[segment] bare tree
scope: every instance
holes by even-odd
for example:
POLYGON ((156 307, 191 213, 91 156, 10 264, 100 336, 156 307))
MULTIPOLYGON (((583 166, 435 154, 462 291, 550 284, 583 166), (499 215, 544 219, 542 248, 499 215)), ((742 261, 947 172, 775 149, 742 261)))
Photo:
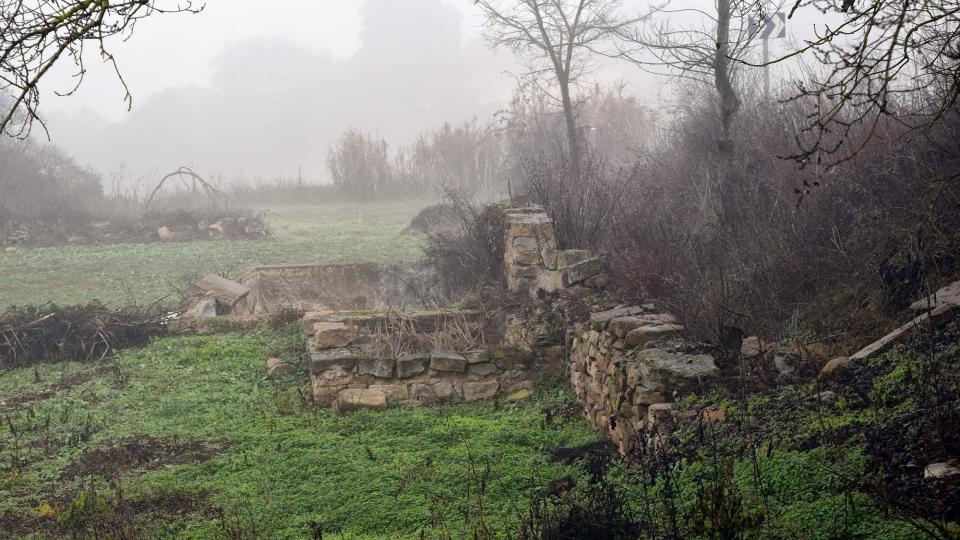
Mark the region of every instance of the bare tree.
POLYGON ((35 120, 44 125, 38 114, 40 98, 39 83, 54 65, 69 58, 76 65, 75 86, 60 95, 71 95, 81 84, 85 72, 83 52, 87 43, 92 42, 97 47, 102 58, 112 65, 124 90, 128 107, 132 106, 132 97, 112 53, 108 50, 106 39, 115 36, 128 37, 139 20, 158 13, 197 12, 203 7, 195 8, 190 0, 175 2, 171 0, 0 0, 0 96, 10 100, 0 108, 0 133, 21 137, 28 135, 35 120))
POLYGON ((810 9, 843 17, 839 24, 822 28, 817 36, 801 47, 770 62, 777 63, 802 55, 812 55, 825 69, 824 75, 799 84, 795 99, 808 101, 813 109, 797 139, 800 150, 792 157, 802 163, 816 163, 826 170, 857 155, 881 128, 884 118, 905 125, 910 136, 925 136, 954 109, 960 94, 960 0, 920 1, 888 0, 792 0, 791 16, 799 9, 810 9))
POLYGON ((633 22, 620 14, 621 0, 474 0, 484 13, 487 30, 485 37, 492 47, 507 47, 527 63, 530 76, 551 75, 555 82, 565 120, 568 150, 575 178, 580 179, 583 154, 582 142, 579 136, 573 92, 591 65, 591 58, 606 45, 609 38, 633 22))
POLYGON ((733 151, 732 130, 734 119, 741 106, 735 83, 738 61, 745 59, 752 49, 755 30, 752 34, 747 21, 772 10, 773 6, 762 0, 715 0, 712 10, 697 8, 673 8, 669 2, 654 8, 642 18, 646 24, 625 26, 618 33, 619 56, 628 60, 649 72, 693 80, 711 85, 716 89, 718 100, 718 123, 717 144, 719 152, 729 158, 733 151), (699 21, 692 24, 679 25, 670 20, 675 14, 686 20, 699 21))

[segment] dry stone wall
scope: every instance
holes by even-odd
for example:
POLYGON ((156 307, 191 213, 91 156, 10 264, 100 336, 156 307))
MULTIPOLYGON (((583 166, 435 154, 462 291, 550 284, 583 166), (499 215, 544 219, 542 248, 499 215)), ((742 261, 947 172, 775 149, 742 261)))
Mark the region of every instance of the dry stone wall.
POLYGON ((361 408, 385 408, 392 405, 463 402, 494 398, 527 387, 531 356, 520 351, 499 347, 486 347, 467 351, 437 350, 393 354, 390 347, 381 347, 384 343, 396 345, 401 338, 409 342, 430 343, 431 335, 443 330, 444 321, 454 317, 471 325, 470 319, 480 317, 475 312, 437 312, 406 313, 398 326, 389 327, 386 315, 375 313, 346 314, 340 313, 314 313, 305 315, 304 326, 308 339, 309 365, 312 393, 316 403, 343 411, 361 408))
POLYGON ((536 296, 541 293, 551 293, 580 284, 593 285, 590 280, 597 280, 604 270, 603 261, 586 250, 557 250, 556 228, 553 221, 539 205, 528 205, 522 207, 505 209, 507 228, 505 243, 505 259, 508 287, 509 291, 527 293, 536 296))
POLYGON ((673 402, 686 393, 700 390, 720 373, 711 355, 690 352, 680 337, 683 329, 671 315, 657 312, 652 305, 623 307, 591 314, 590 321, 576 324, 569 360, 570 382, 584 408, 586 417, 598 431, 613 441, 625 456, 649 438, 640 435, 664 428, 670 419, 673 402))

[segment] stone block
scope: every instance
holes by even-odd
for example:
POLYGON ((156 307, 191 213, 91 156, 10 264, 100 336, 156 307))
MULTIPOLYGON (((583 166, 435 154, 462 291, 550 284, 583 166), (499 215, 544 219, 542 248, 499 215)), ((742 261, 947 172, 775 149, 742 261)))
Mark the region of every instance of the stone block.
POLYGON ((355 329, 342 322, 317 322, 313 324, 314 340, 314 346, 318 349, 329 349, 346 347, 356 337, 356 333, 355 329))
POLYGON ((762 341, 755 336, 744 338, 741 344, 740 354, 742 358, 747 360, 755 358, 761 355, 764 347, 762 341))
POLYGON ((340 366, 348 370, 352 370, 356 362, 354 355, 349 349, 342 348, 318 350, 310 343, 309 352, 311 373, 319 373, 333 366, 340 366))
POLYGON ((537 289, 550 293, 556 292, 565 288, 565 275, 563 270, 556 270, 538 269, 536 276, 537 280, 537 289))
POLYGON ((487 363, 490 361, 486 351, 476 351, 467 353, 463 356, 466 358, 468 365, 487 363))
POLYGON ((390 358, 372 358, 370 359, 362 359, 358 361, 358 373, 362 375, 371 375, 380 378, 390 378, 393 376, 394 360, 390 358))
POLYGON ((286 362, 279 358, 268 358, 266 362, 267 372, 267 377, 273 377, 284 374, 291 374, 296 373, 296 366, 286 362))
POLYGON ((654 343, 659 343, 677 337, 684 331, 684 327, 678 325, 668 324, 653 326, 643 326, 634 329, 628 332, 625 338, 626 347, 642 347, 654 343))
POLYGON ((541 235, 550 237, 554 236, 553 224, 548 217, 544 214, 541 219, 526 217, 513 221, 509 224, 508 237, 536 237, 541 235))
POLYGON ((349 388, 340 391, 337 395, 335 407, 338 412, 344 412, 361 409, 385 409, 387 405, 386 395, 381 391, 370 389, 349 388))
POLYGON ((590 318, 591 324, 594 330, 597 331, 605 329, 609 321, 615 318, 634 315, 642 313, 642 308, 635 306, 631 306, 629 307, 622 307, 594 313, 590 313, 590 318))
POLYGON ((570 249, 557 252, 557 268, 564 268, 573 266, 593 258, 593 256, 591 252, 587 250, 570 249))
POLYGON ((528 389, 521 389, 514 392, 507 396, 507 400, 510 402, 517 402, 527 398, 531 395, 531 391, 528 389))
POLYGON ((582 282, 584 286, 589 289, 601 289, 605 288, 609 284, 610 280, 609 276, 604 273, 600 273, 587 279, 582 282))
POLYGON ((517 251, 513 251, 511 259, 513 264, 523 266, 538 266, 541 264, 541 260, 539 251, 517 251))
POLYGON ((831 378, 848 370, 850 365, 850 359, 847 357, 836 357, 829 361, 821 370, 818 375, 818 379, 825 380, 831 378))
POLYGON ((474 401, 495 398, 499 389, 499 385, 497 381, 482 381, 478 382, 463 382, 463 397, 464 401, 474 401))
POLYGON ((664 403, 667 401, 667 397, 661 392, 647 391, 644 389, 638 389, 633 396, 633 404, 639 406, 650 406, 655 404, 664 403))
POLYGON ((523 279, 536 280, 541 269, 535 266, 516 266, 511 269, 511 273, 515 279, 523 279))
POLYGON ((388 404, 396 404, 407 400, 409 396, 408 390, 406 384, 384 384, 382 385, 374 384, 369 386, 369 389, 381 392, 385 395, 388 404))
POLYGON ((580 283, 603 272, 604 268, 604 263, 602 259, 598 258, 591 258, 562 269, 565 274, 565 286, 569 286, 580 283))
POLYGON ((956 462, 952 463, 948 462, 940 462, 927 465, 924 469, 924 479, 926 480, 937 481, 956 480, 960 479, 960 467, 956 467, 956 462))
POLYGON ((540 249, 540 243, 536 237, 532 236, 527 236, 525 237, 514 237, 511 243, 515 253, 527 251, 535 251, 539 253, 540 249))
POLYGON ((488 376, 496 374, 498 370, 495 364, 491 363, 482 363, 480 364, 472 364, 468 365, 467 372, 469 375, 480 376, 488 376))
POLYGON ((646 324, 640 317, 634 316, 626 316, 624 317, 616 317, 610 320, 607 327, 607 331, 621 338, 625 337, 630 331, 646 324))
POLYGON ((669 392, 675 390, 679 391, 696 390, 701 383, 717 377, 720 374, 712 356, 704 354, 695 355, 668 351, 661 349, 646 349, 637 353, 636 359, 641 368, 641 375, 643 386, 653 391, 669 392))
POLYGON ((454 352, 433 352, 430 357, 430 366, 433 371, 454 372, 462 373, 466 371, 467 363, 466 359, 461 355, 454 352))
POLYGON ((452 382, 444 381, 434 382, 432 386, 435 398, 442 401, 449 401, 458 397, 456 390, 452 382))
POLYGON ((550 270, 558 270, 558 257, 561 252, 555 249, 545 249, 541 251, 541 255, 544 267, 550 270))
POLYGON ((425 353, 409 353, 403 355, 397 359, 396 365, 398 378, 407 378, 424 373, 430 363, 430 355, 425 353))
POLYGON ((423 383, 415 383, 410 385, 409 390, 409 395, 410 399, 416 402, 433 402, 436 398, 431 384, 423 383))

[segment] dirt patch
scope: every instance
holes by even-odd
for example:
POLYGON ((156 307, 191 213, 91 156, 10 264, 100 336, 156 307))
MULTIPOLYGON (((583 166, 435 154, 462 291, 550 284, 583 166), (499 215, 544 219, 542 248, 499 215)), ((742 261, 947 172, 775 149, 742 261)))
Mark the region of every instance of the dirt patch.
POLYGON ((119 492, 107 493, 92 491, 85 491, 58 502, 44 512, 33 515, 10 515, 0 516, 0 530, 17 537, 35 535, 42 537, 69 537, 117 539, 143 539, 156 537, 156 531, 151 531, 153 525, 193 516, 219 518, 223 513, 209 504, 210 492, 189 493, 174 489, 133 496, 126 496, 119 492))
POLYGON ((179 465, 204 461, 214 456, 216 451, 197 441, 178 442, 168 439, 160 439, 147 436, 137 436, 116 441, 109 448, 89 450, 72 462, 63 470, 62 477, 67 480, 79 477, 96 475, 112 480, 126 475, 135 469, 155 469, 170 465, 179 465))

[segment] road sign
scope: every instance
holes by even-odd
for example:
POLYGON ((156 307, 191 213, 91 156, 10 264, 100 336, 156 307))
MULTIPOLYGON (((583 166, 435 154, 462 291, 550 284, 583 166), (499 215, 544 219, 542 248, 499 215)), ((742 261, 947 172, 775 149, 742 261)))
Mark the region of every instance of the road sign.
POLYGON ((782 11, 771 15, 764 15, 763 19, 760 23, 759 33, 758 30, 758 21, 751 19, 748 24, 748 33, 765 40, 770 39, 785 38, 786 16, 782 11))

